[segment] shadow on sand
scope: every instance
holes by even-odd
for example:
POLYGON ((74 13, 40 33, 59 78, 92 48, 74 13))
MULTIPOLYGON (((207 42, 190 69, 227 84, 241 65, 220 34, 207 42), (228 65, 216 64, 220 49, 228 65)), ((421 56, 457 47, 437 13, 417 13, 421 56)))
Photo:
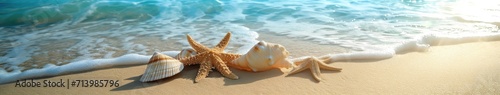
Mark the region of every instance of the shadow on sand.
POLYGON ((171 81, 175 79, 181 75, 175 75, 169 78, 161 79, 157 81, 149 82, 145 82, 147 83, 141 82, 139 81, 142 75, 138 75, 138 76, 131 77, 124 80, 134 80, 134 81, 127 84, 125 84, 116 88, 115 88, 109 91, 120 91, 127 90, 138 89, 150 87, 163 84, 171 81))
MULTIPOLYGON (((139 81, 142 75, 139 75, 125 79, 126 80, 133 80, 133 82, 128 83, 111 90, 112 91, 121 91, 126 90, 139 89, 151 87, 158 85, 164 84, 176 79, 182 78, 184 79, 193 80, 193 85, 194 83, 195 85, 194 80, 197 74, 197 73, 199 66, 186 66, 182 72, 178 74, 168 78, 162 79, 156 81, 148 82, 144 83, 139 81)), ((231 69, 232 72, 239 76, 239 79, 235 80, 224 78, 224 82, 225 82, 224 86, 229 86, 234 85, 251 83, 257 81, 262 80, 273 77, 283 75, 284 73, 278 69, 268 70, 270 71, 258 72, 249 72, 236 69, 231 69)), ((224 77, 218 71, 214 70, 205 78, 217 78, 224 77)), ((203 79, 201 82, 205 82, 203 79)))
MULTIPOLYGON (((274 69, 266 71, 258 72, 251 72, 230 68, 232 72, 239 76, 239 79, 235 80, 230 79, 226 78, 219 73, 218 71, 214 70, 205 78, 219 78, 224 77, 224 86, 228 86, 244 84, 252 83, 260 80, 264 80, 270 78, 283 75, 283 74, 287 74, 287 73, 279 69, 274 69)), ((126 80, 133 80, 133 82, 128 83, 121 86, 110 91, 121 91, 126 90, 139 89, 151 87, 158 85, 164 84, 176 79, 182 78, 183 79, 192 80, 194 85, 195 84, 194 80, 197 74, 199 68, 198 64, 194 66, 189 66, 185 67, 183 71, 180 73, 171 77, 155 81, 149 82, 144 83, 139 81, 142 75, 139 75, 125 79, 126 80)), ((310 70, 305 70, 301 72, 296 74, 290 75, 285 76, 288 77, 298 77, 308 79, 312 82, 319 83, 319 81, 315 80, 312 75, 311 76, 310 70)), ((337 71, 321 70, 322 73, 339 73, 342 71, 337 71)), ((203 80, 199 82, 207 82, 203 80)))
MULTIPOLYGON (((288 77, 298 77, 308 79, 312 82, 319 83, 321 82, 317 80, 316 80, 311 73, 311 71, 309 70, 305 70, 304 71, 294 74, 285 76, 288 77)), ((326 73, 339 73, 342 71, 335 71, 325 70, 321 70, 321 74, 322 72, 321 76, 325 76, 326 73)), ((323 80, 322 81, 328 80, 322 77, 323 80)))
POLYGON ((124 85, 117 88, 110 90, 113 91, 119 91, 128 90, 145 88, 154 86, 163 84, 171 81, 176 79, 183 78, 190 78, 188 79, 194 78, 198 69, 198 67, 196 66, 188 66, 184 68, 183 71, 176 75, 166 78, 154 81, 148 82, 141 82, 140 79, 142 76, 143 75, 139 75, 125 79, 126 80, 132 80, 134 81, 127 84, 124 84, 124 85))

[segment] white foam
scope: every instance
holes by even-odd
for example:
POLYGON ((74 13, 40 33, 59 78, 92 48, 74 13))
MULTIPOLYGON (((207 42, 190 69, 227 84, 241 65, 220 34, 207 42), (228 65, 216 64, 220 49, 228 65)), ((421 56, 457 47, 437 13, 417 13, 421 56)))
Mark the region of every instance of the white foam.
MULTIPOLYGON (((431 34, 422 36, 421 39, 417 39, 404 42, 398 45, 392 46, 381 47, 376 50, 372 50, 356 52, 351 53, 331 54, 326 55, 321 57, 330 57, 332 61, 342 61, 365 60, 379 60, 391 58, 397 54, 401 54, 409 52, 418 52, 425 51, 432 46, 441 45, 447 45, 467 43, 483 41, 500 41, 500 33, 493 33, 489 34, 464 35, 459 36, 457 35, 450 35, 448 36, 431 34)), ((307 57, 292 58, 293 61, 300 60, 307 57)))
MULTIPOLYGON (((38 69, 32 69, 25 71, 21 72, 20 70, 16 70, 8 73, 4 70, 0 68, 0 84, 11 82, 18 80, 25 79, 45 77, 54 76, 73 73, 80 72, 88 71, 107 68, 119 66, 140 65, 146 64, 149 60, 151 56, 149 55, 128 54, 119 57, 107 59, 99 59, 83 60, 75 62, 71 62, 71 63, 60 66, 57 66, 52 64, 48 64, 43 67, 44 68, 38 69)), ((178 51, 168 51, 163 53, 170 56, 174 56, 178 54, 180 52, 178 51)))

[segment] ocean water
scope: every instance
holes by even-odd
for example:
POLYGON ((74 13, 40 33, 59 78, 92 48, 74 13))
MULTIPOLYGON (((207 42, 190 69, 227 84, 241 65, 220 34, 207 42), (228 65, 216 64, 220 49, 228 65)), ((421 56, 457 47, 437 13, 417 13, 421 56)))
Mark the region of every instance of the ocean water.
POLYGON ((499 31, 500 21, 500 1, 492 0, 251 0, 105 0, 0 0, 0 83, 12 81, 19 79, 57 75, 122 65, 144 64, 153 52, 163 52, 174 56, 180 49, 189 47, 184 35, 189 34, 196 40, 208 46, 214 46, 229 30, 233 34, 226 52, 239 53, 245 53, 248 48, 258 42, 259 33, 270 33, 311 42, 342 47, 353 51, 353 53, 327 55, 338 60, 349 59, 374 59, 389 58, 398 53, 406 51, 423 51, 430 46, 437 45, 443 41, 460 43, 483 40, 500 39, 499 31))

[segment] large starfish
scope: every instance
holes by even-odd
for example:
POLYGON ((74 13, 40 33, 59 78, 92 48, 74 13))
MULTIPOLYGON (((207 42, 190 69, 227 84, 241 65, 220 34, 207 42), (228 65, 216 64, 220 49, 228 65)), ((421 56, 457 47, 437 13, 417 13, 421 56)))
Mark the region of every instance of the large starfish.
POLYGON ((216 67, 214 68, 217 70, 224 76, 231 79, 238 79, 238 76, 232 73, 229 69, 226 64, 235 59, 241 56, 237 54, 223 53, 223 51, 227 45, 230 39, 231 34, 229 31, 224 38, 220 41, 218 45, 211 49, 206 47, 199 43, 195 41, 188 34, 187 37, 188 41, 191 46, 198 54, 195 55, 190 57, 178 59, 185 65, 189 65, 200 64, 200 67, 197 75, 194 82, 198 82, 203 79, 208 75, 212 68, 216 67))
POLYGON ((322 69, 338 71, 342 70, 342 68, 339 68, 327 65, 328 64, 324 63, 330 59, 326 57, 320 59, 311 56, 305 59, 294 62, 294 64, 299 65, 298 67, 293 67, 295 68, 290 71, 289 75, 295 74, 304 70, 308 68, 310 69, 313 76, 316 80, 321 81, 321 73, 320 69, 322 69))

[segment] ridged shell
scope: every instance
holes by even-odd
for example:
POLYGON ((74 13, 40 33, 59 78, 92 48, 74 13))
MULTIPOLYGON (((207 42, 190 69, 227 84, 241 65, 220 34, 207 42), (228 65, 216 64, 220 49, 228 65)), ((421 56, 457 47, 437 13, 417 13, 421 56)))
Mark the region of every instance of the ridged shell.
POLYGON ((186 58, 197 54, 197 53, 194 49, 190 48, 185 48, 187 49, 184 49, 174 58, 179 59, 186 58))
POLYGON ((161 79, 175 75, 182 71, 184 67, 182 63, 179 61, 169 56, 156 52, 155 52, 149 61, 145 72, 142 76, 140 80, 142 82, 146 82, 153 81, 161 79))
POLYGON ((262 41, 258 43, 250 50, 244 55, 232 61, 231 64, 240 66, 243 68, 249 68, 253 71, 255 72, 268 70, 274 68, 280 68, 284 67, 285 68, 289 68, 293 66, 292 63, 285 59, 287 58, 289 53, 288 52, 283 46, 278 44, 268 43, 262 41), (247 66, 249 67, 244 67, 247 66))

